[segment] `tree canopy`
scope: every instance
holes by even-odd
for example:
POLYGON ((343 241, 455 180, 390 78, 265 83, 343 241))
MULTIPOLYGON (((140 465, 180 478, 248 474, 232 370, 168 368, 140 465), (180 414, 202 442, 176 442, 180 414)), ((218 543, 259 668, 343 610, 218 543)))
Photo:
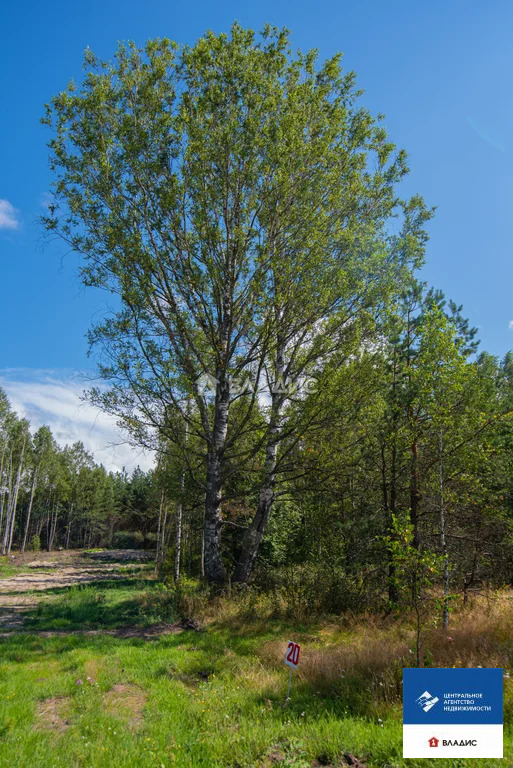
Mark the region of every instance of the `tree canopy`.
MULTIPOLYGON (((260 35, 235 23, 228 34, 207 33, 190 47, 157 38, 139 49, 134 43, 120 44, 112 61, 101 61, 87 49, 83 82, 71 84, 47 105, 54 201, 43 223, 81 255, 84 284, 102 288, 118 297, 113 315, 91 329, 89 339, 108 387, 89 392, 92 401, 115 416, 133 443, 152 448, 157 456, 156 472, 113 482, 112 493, 141 494, 132 521, 151 519, 157 532, 157 568, 165 567, 170 552, 176 581, 182 567, 216 585, 260 579, 267 584, 292 565, 304 574, 313 605, 333 609, 412 600, 417 612, 428 580, 442 582, 445 625, 452 588, 467 593, 478 585, 510 580, 511 505, 510 470, 512 356, 501 361, 478 351, 476 333, 457 305, 417 279, 427 244, 426 224, 433 213, 418 195, 403 200, 400 186, 408 172, 407 155, 388 138, 381 117, 364 108, 354 73, 344 71, 340 54, 320 63, 316 51, 292 52, 287 31, 267 26, 260 35)), ((34 451, 32 479, 49 472, 43 435, 37 447, 30 447, 19 424, 15 456, 34 451)), ((80 471, 73 470, 58 488, 70 502, 78 495, 80 471)), ((76 468, 81 451, 70 451, 63 464, 76 468)), ((15 458, 8 471, 16 487, 15 458)))

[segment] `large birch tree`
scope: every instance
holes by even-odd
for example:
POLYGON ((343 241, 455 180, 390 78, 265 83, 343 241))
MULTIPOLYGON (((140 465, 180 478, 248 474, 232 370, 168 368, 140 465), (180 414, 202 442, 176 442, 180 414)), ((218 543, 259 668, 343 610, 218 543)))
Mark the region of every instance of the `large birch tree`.
POLYGON ((90 340, 103 354, 100 372, 111 388, 91 392, 92 400, 115 415, 138 443, 174 445, 177 455, 183 448, 183 422, 193 443, 203 442, 203 458, 195 474, 205 496, 204 535, 205 575, 210 583, 223 583, 227 575, 221 547, 223 486, 230 461, 239 467, 265 444, 266 458, 258 508, 244 543, 236 578, 248 578, 270 512, 285 402, 279 384, 297 386, 310 368, 331 353, 361 305, 366 283, 378 279, 387 265, 387 222, 405 209, 407 218, 424 209, 420 198, 402 206, 395 188, 407 171, 405 152, 396 152, 380 122, 359 105, 354 73, 343 73, 339 55, 319 65, 315 52, 292 54, 287 32, 267 27, 260 36, 235 24, 229 35, 208 33, 190 48, 158 38, 139 50, 134 44, 120 45, 113 62, 103 62, 86 50, 86 77, 80 85, 73 83, 50 102, 44 122, 54 131, 50 142, 55 201, 44 221, 48 231, 64 238, 83 257, 82 276, 86 284, 106 289, 119 297, 114 316, 91 330, 90 340), (266 433, 247 440, 261 389, 272 392, 266 433), (229 421, 233 401, 239 401, 236 423, 229 421), (250 384, 244 395, 232 382, 243 380, 250 384), (207 376, 213 386, 200 386, 207 376), (171 409, 181 418, 167 417, 171 409))

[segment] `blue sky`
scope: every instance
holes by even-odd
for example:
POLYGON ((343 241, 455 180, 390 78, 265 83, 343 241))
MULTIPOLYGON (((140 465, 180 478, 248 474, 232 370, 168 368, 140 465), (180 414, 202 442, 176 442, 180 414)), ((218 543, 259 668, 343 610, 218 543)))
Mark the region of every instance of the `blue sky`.
MULTIPOLYGON (((119 40, 132 39, 142 44, 148 37, 167 36, 181 42, 192 42, 207 29, 226 31, 234 20, 259 30, 266 21, 291 29, 294 47, 319 49, 322 58, 343 50, 345 66, 357 72, 365 106, 375 113, 383 111, 391 138, 408 152, 412 171, 403 191, 420 193, 438 210, 432 223, 424 277, 464 307, 464 312, 478 328, 483 348, 501 357, 513 344, 513 222, 513 4, 507 0, 484 1, 331 0, 245 3, 223 0, 186 3, 169 0, 89 0, 54 0, 4 3, 0 33, 0 65, 3 115, 0 121, 0 263, 1 267, 0 336, 0 377, 11 393, 26 391, 21 385, 31 383, 33 400, 49 380, 77 390, 76 372, 93 368, 93 362, 86 357, 85 331, 105 310, 105 296, 81 287, 77 274, 77 260, 60 243, 44 243, 38 219, 50 185, 46 146, 47 130, 38 123, 45 103, 72 78, 80 79, 82 54, 87 45, 103 58, 110 58, 119 40)), ((58 398, 53 410, 38 412, 19 397, 17 407, 37 422, 59 423, 58 398)))

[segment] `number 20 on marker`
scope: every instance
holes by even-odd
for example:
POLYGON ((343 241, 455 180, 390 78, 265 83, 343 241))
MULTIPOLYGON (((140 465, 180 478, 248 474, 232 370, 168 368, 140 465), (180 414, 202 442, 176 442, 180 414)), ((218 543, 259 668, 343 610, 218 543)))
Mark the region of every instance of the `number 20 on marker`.
POLYGON ((287 650, 285 656, 284 662, 293 669, 298 667, 300 651, 300 645, 294 642, 290 641, 287 646, 287 650))

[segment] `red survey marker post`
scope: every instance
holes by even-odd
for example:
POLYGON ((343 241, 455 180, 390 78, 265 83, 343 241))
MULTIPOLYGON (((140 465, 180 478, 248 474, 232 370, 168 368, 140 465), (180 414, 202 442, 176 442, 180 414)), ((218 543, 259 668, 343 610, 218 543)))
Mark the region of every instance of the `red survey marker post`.
POLYGON ((293 670, 298 668, 299 663, 300 649, 300 645, 292 641, 288 641, 287 647, 284 660, 285 664, 290 667, 290 672, 289 676, 286 702, 288 702, 290 698, 290 691, 291 687, 292 675, 293 670))

